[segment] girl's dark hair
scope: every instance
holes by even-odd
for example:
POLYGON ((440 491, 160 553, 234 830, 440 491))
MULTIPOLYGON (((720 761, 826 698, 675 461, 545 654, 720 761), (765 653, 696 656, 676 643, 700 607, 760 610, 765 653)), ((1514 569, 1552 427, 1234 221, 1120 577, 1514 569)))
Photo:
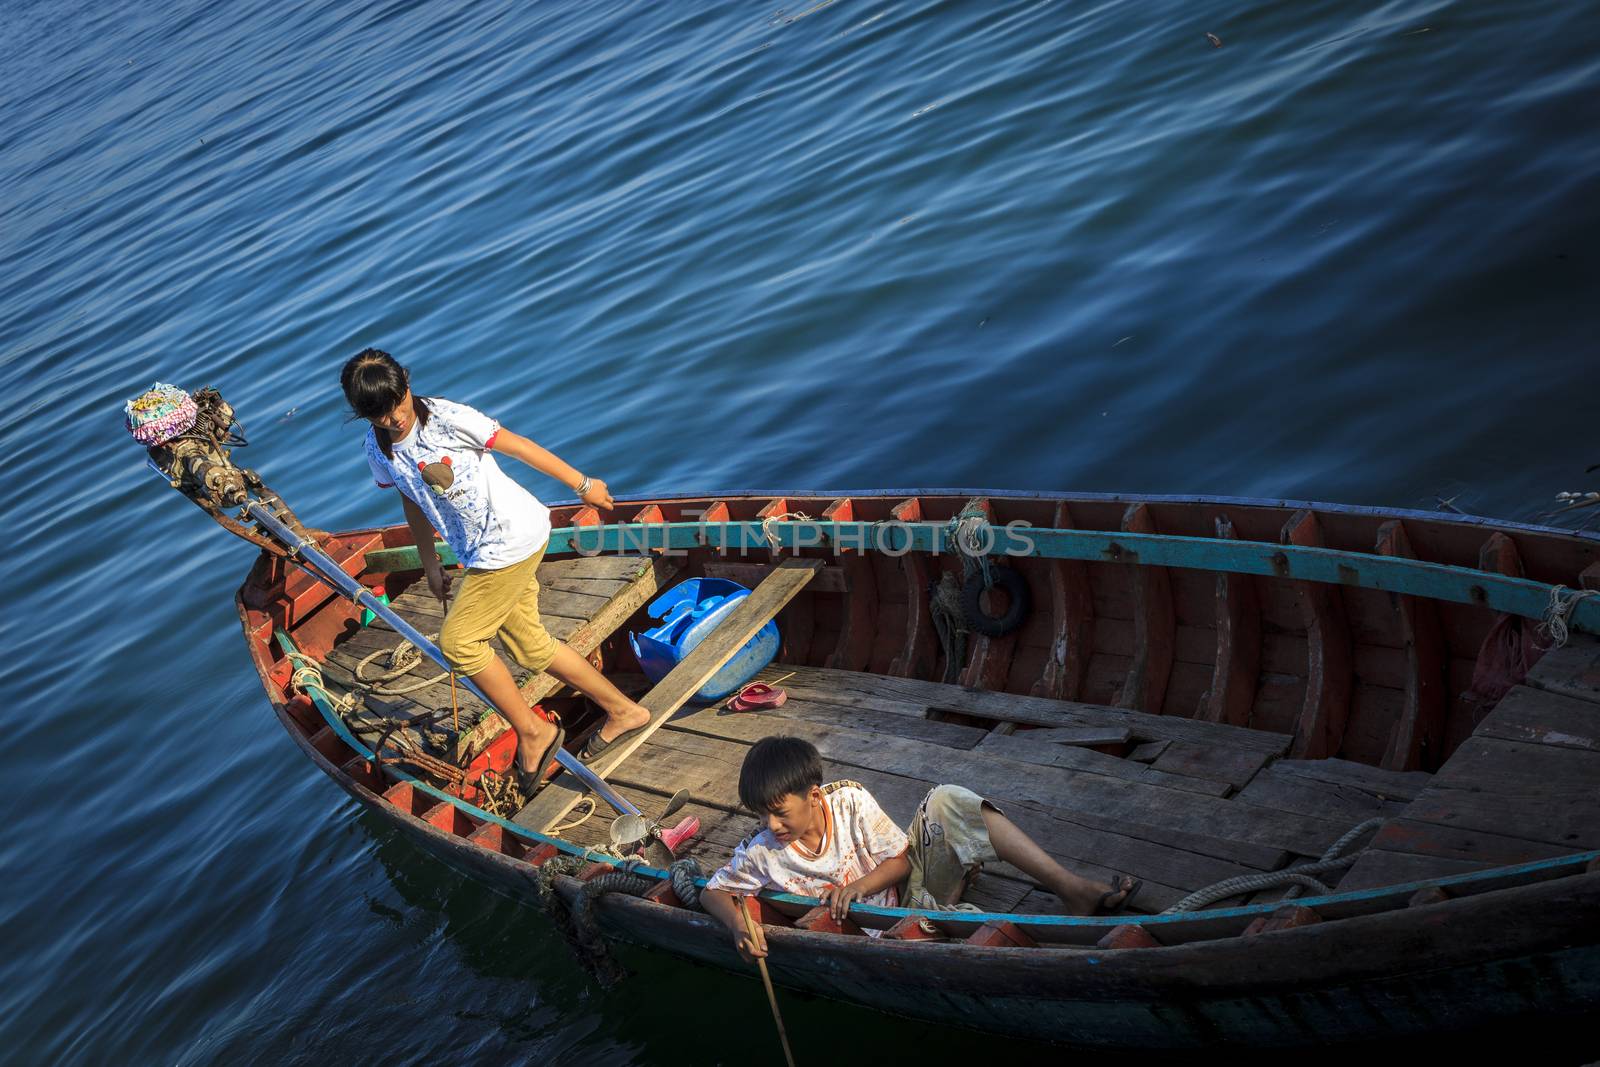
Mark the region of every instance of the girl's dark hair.
MULTIPOLYGON (((402 402, 409 387, 409 373, 389 353, 373 348, 366 348, 346 362, 341 374, 341 388, 355 416, 370 420, 388 414, 402 402)), ((393 459, 393 442, 388 430, 374 425, 375 438, 386 457, 393 459)), ((425 398, 413 395, 413 401, 419 427, 426 426, 430 413, 425 398)))
POLYGON ((738 789, 740 801, 747 808, 758 813, 771 811, 782 798, 789 794, 804 795, 813 786, 821 786, 824 770, 819 751, 810 743, 800 738, 787 736, 770 736, 757 741, 747 753, 741 768, 738 789))

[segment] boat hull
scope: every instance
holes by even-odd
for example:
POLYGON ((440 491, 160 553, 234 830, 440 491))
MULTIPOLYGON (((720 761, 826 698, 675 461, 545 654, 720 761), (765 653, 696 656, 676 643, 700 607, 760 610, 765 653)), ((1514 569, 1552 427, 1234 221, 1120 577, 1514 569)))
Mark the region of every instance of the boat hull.
MULTIPOLYGON (((1098 1049, 1315 1046, 1333 1041, 1378 1041, 1584 1016, 1600 1005, 1600 872, 1591 872, 1248 937, 1230 937, 1144 949, 1105 950, 1070 946, 1026 948, 983 947, 965 942, 914 943, 773 927, 768 930, 771 976, 782 986, 929 1022, 1098 1049)), ((372 816, 404 833, 426 852, 531 909, 538 908, 538 868, 525 858, 484 847, 381 794, 382 782, 351 771, 350 755, 284 696, 287 670, 271 651, 273 608, 261 583, 265 561, 241 593, 238 608, 259 675, 280 720, 296 745, 372 816)), ((601 899, 594 911, 606 934, 692 961, 748 975, 723 930, 704 913, 614 894, 601 899)), ((1593 540, 1555 545, 1561 559, 1546 565, 1532 528, 1505 526, 1527 538, 1529 568, 1567 575, 1593 562, 1593 540)), ((555 887, 569 903, 581 893, 581 881, 560 875, 555 887)), ((1349 508, 1349 522, 1374 524, 1384 513, 1349 508)), ((1450 520, 1448 526, 1475 534, 1493 524, 1450 520)), ((1252 501, 1234 506, 1287 509, 1284 502, 1252 501)), ((396 545, 389 530, 358 535, 396 545)), ((1177 507, 1173 498, 1145 498, 1177 507)))

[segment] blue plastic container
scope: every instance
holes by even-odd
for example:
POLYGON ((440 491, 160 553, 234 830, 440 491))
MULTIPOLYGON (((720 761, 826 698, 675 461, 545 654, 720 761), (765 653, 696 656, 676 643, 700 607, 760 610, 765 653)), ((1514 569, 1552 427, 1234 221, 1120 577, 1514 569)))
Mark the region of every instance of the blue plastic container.
MULTIPOLYGON (((750 594, 750 590, 728 579, 694 578, 679 582, 649 605, 646 614, 663 622, 644 633, 630 634, 629 639, 642 670, 653 683, 660 681, 750 594)), ((775 620, 767 622, 691 699, 691 703, 712 703, 726 697, 755 677, 776 655, 779 645, 779 631, 775 620)))

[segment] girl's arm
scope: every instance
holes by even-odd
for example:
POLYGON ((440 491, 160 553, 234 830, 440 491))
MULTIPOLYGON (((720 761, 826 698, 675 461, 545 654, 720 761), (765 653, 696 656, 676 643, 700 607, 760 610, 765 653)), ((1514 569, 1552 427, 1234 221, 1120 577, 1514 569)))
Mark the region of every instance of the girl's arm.
POLYGON ((435 547, 435 532, 430 521, 410 498, 401 492, 403 510, 415 544, 430 590, 442 603, 447 601, 450 581, 448 576, 443 573, 435 547))
MULTIPOLYGON (((515 458, 575 490, 584 482, 584 475, 548 450, 502 426, 494 437, 492 450, 515 458)), ((604 482, 598 479, 591 479, 590 490, 581 497, 584 503, 607 509, 614 507, 614 502, 604 482)))

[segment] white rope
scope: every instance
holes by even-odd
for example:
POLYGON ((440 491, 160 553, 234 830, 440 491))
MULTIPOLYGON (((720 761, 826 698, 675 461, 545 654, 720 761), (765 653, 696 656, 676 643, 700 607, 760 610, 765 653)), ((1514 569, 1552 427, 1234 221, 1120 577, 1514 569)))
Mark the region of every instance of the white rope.
POLYGON ((1565 646, 1570 636, 1567 620, 1577 603, 1589 597, 1600 595, 1600 591, 1584 589, 1569 589, 1563 585, 1556 585, 1551 590, 1550 600, 1537 631, 1549 642, 1540 646, 1544 650, 1556 649, 1565 646))
POLYGON ((761 521, 761 532, 772 550, 776 551, 780 546, 780 540, 778 534, 773 528, 773 524, 786 521, 803 522, 813 521, 811 516, 801 511, 787 512, 766 517, 761 521))

